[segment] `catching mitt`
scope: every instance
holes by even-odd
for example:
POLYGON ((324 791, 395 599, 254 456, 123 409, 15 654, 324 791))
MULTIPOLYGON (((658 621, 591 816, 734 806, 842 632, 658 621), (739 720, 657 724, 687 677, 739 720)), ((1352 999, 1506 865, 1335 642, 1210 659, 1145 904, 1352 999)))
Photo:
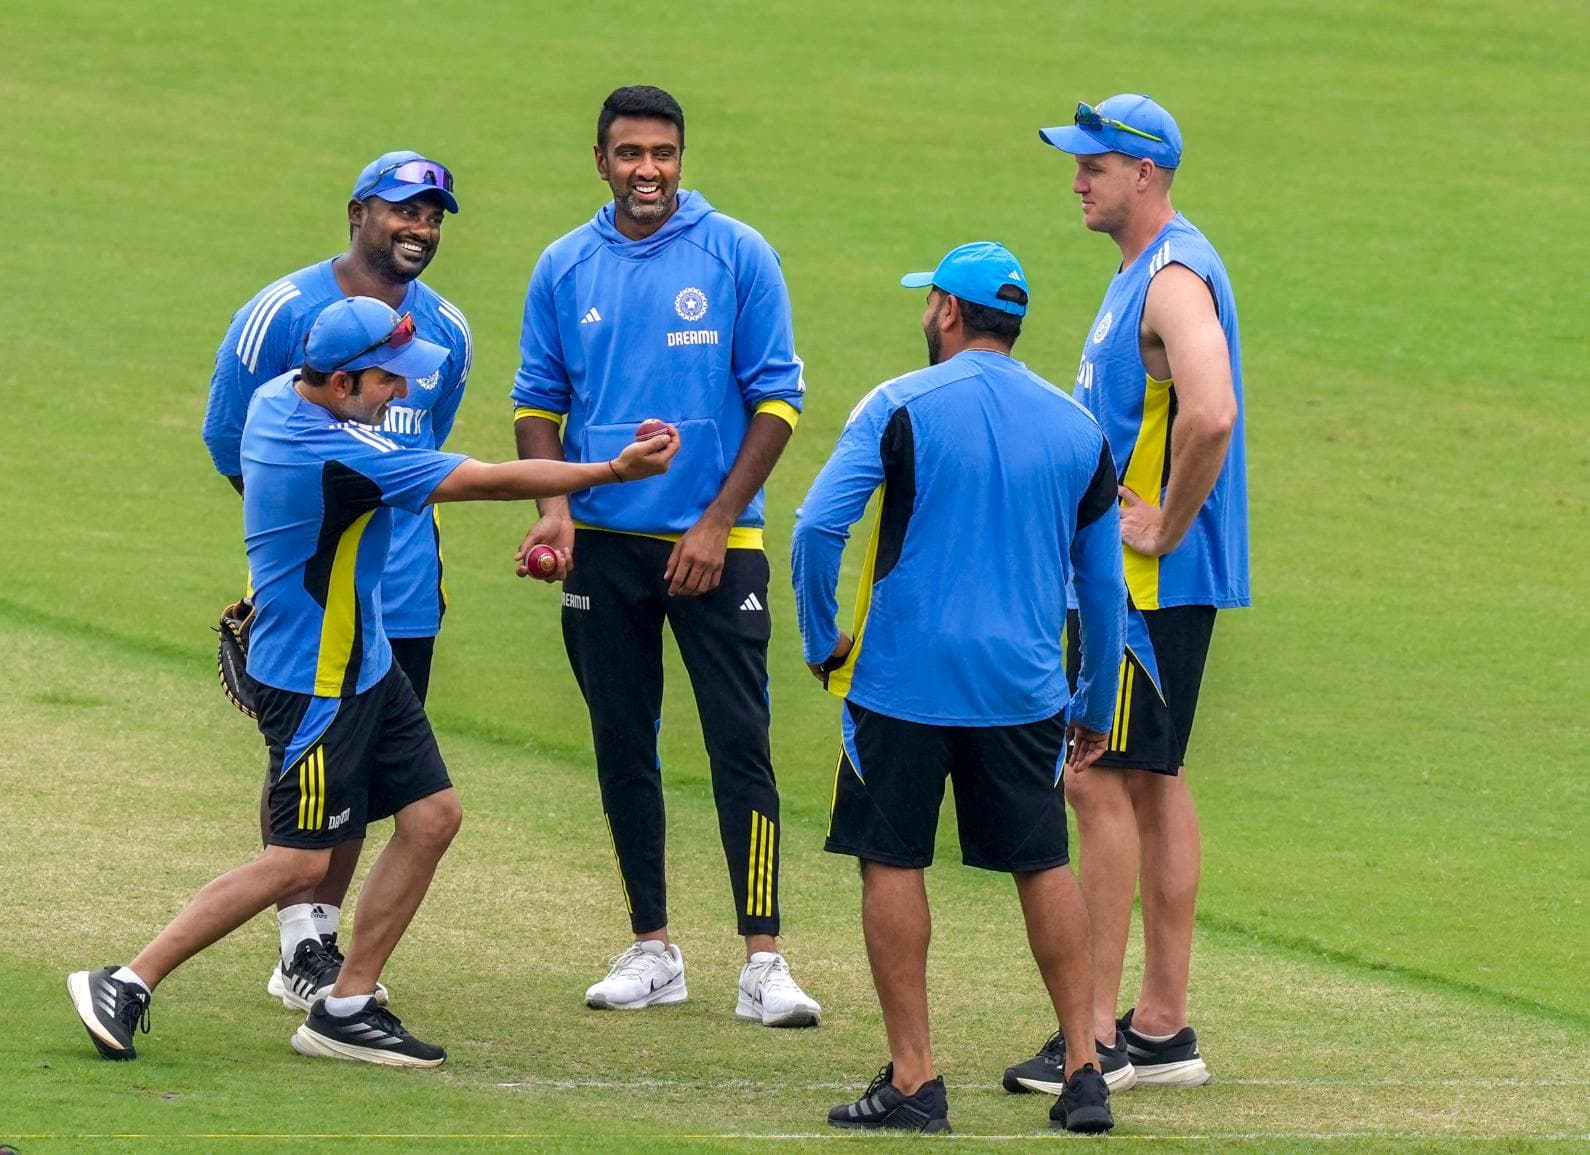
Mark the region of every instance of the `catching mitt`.
POLYGON ((258 684, 247 672, 247 657, 250 631, 255 608, 251 600, 244 598, 228 606, 223 610, 216 630, 219 636, 218 649, 218 677, 225 696, 237 709, 252 719, 258 719, 258 710, 256 692, 258 684))

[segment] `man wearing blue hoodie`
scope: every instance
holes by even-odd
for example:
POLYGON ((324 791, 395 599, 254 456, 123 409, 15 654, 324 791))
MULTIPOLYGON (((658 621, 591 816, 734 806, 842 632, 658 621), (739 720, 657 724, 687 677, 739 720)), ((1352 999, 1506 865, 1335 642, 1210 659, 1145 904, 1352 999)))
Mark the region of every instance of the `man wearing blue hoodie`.
POLYGON ((602 803, 635 941, 584 996, 591 1008, 633 1010, 686 998, 683 956, 669 938, 664 867, 665 815, 657 744, 663 687, 662 627, 670 624, 693 685, 709 759, 720 830, 747 961, 740 977, 736 1014, 770 1026, 816 1026, 821 1007, 795 984, 778 946, 779 798, 770 759, 766 656, 770 633, 762 490, 798 419, 804 392, 801 362, 794 351, 790 306, 777 255, 755 230, 713 209, 699 193, 679 190, 685 121, 678 102, 660 88, 634 85, 611 93, 598 118, 594 163, 614 196, 594 218, 550 245, 533 269, 521 335, 522 362, 512 392, 519 457, 607 461, 645 418, 662 418, 679 428, 682 448, 670 478, 539 502, 540 518, 520 546, 521 575, 536 544, 556 548, 559 562, 548 580, 562 580, 564 643, 590 713, 602 803))

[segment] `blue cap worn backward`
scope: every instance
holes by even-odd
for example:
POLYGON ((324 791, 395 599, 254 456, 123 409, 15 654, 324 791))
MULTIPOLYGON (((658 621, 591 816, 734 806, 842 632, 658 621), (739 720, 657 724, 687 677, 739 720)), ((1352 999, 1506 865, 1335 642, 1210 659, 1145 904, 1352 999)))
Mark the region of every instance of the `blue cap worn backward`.
POLYGON ((374 367, 411 379, 424 378, 437 371, 449 353, 444 347, 415 337, 412 315, 400 315, 386 303, 370 297, 351 297, 332 302, 317 316, 306 338, 304 364, 324 374, 339 369, 352 372, 374 367))
POLYGON ((910 288, 932 286, 964 300, 1018 316, 1024 316, 1027 309, 1028 283, 1018 261, 1004 246, 992 241, 979 241, 962 245, 950 251, 933 271, 907 274, 901 278, 900 285, 910 288), (1000 289, 1010 285, 1021 292, 1019 301, 1007 298, 1017 295, 1008 293, 1006 299, 999 296, 1000 289))
POLYGON ((373 195, 390 202, 401 202, 428 192, 439 193, 446 211, 459 213, 459 204, 453 192, 453 176, 445 166, 414 151, 395 151, 385 153, 364 167, 357 179, 351 195, 352 199, 362 201, 373 195))
POLYGON ((1136 158, 1152 160, 1162 168, 1176 169, 1182 158, 1182 138, 1176 122, 1166 110, 1147 96, 1135 94, 1117 94, 1094 106, 1079 102, 1073 124, 1039 129, 1040 138, 1060 151, 1074 155, 1096 155, 1117 151, 1136 158))

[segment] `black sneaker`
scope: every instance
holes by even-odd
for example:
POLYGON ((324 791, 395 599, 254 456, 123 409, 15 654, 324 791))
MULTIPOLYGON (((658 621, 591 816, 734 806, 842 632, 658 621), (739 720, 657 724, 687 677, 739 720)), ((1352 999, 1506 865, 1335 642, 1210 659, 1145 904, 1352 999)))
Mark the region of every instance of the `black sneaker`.
POLYGON ((1189 1025, 1164 1042, 1149 1041, 1133 1029, 1131 1023, 1133 1011, 1129 1010, 1118 1022, 1128 1055, 1137 1072, 1137 1081, 1145 1085, 1190 1087, 1203 1085, 1210 1080, 1210 1073, 1199 1052, 1195 1031, 1189 1025))
POLYGON ((103 1058, 111 1060, 131 1060, 135 1058, 134 1035, 140 1028, 145 1035, 150 1031, 149 993, 135 984, 118 981, 112 976, 119 967, 109 966, 98 970, 73 972, 67 976, 67 987, 75 1008, 91 1039, 103 1058))
POLYGON ((1089 1063, 1074 1072, 1050 1111, 1050 1127, 1078 1133, 1103 1133, 1113 1128, 1114 1120, 1108 1103, 1110 1092, 1102 1075, 1089 1063))
POLYGON ((908 1097, 892 1085, 892 1062, 884 1066, 857 1102, 835 1106, 829 1111, 828 1122, 835 1127, 870 1129, 895 1129, 929 1133, 951 1133, 947 1112, 947 1097, 941 1076, 923 1084, 914 1095, 908 1097))
POLYGON ((445 1061, 445 1049, 419 1040, 406 1030, 398 1018, 370 996, 360 1011, 343 1018, 326 1013, 324 998, 315 1001, 306 1019, 291 1038, 293 1049, 306 1056, 338 1058, 396 1066, 434 1067, 445 1061))
MULTIPOLYGON (((1056 1032, 1033 1058, 1005 1070, 1002 1081, 1005 1090, 1012 1093, 1035 1092, 1059 1096, 1063 1093, 1066 1082, 1064 1073, 1066 1053, 1063 1034, 1056 1032)), ((1096 1041, 1099 1065, 1105 1081, 1113 1094, 1129 1090, 1137 1081, 1137 1073, 1128 1057, 1124 1041, 1118 1033, 1114 1046, 1096 1041)))
POLYGON ((308 1011, 316 999, 329 994, 339 975, 342 961, 340 951, 334 954, 326 950, 321 939, 305 939, 298 944, 290 964, 283 962, 276 967, 267 985, 268 993, 280 999, 285 1007, 308 1011))
MULTIPOLYGON (((338 945, 338 937, 336 932, 319 935, 321 944, 326 954, 337 963, 340 972, 340 967, 346 960, 338 945)), ((390 998, 388 989, 381 982, 376 983, 375 998, 380 1005, 385 1006, 389 1004, 390 998)))

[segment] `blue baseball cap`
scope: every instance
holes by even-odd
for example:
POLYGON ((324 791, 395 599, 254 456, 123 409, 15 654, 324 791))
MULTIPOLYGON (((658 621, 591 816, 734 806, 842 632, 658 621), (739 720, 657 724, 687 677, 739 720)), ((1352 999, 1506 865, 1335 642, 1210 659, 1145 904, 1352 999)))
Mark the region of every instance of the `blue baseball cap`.
POLYGON ((374 298, 357 296, 336 301, 326 307, 313 322, 305 341, 305 365, 324 374, 340 369, 351 373, 375 366, 408 379, 424 378, 437 371, 449 353, 444 347, 415 337, 412 315, 400 315, 385 303, 374 298))
POLYGON ((932 286, 964 300, 1018 316, 1024 316, 1027 309, 1025 298, 1030 292, 1024 273, 1013 254, 997 242, 979 241, 962 245, 950 251, 933 271, 912 273, 901 277, 902 287, 917 288, 932 286), (1020 289, 1024 299, 1020 302, 1001 298, 998 292, 1007 285, 1020 289))
POLYGON ((1096 106, 1079 103, 1072 124, 1038 130, 1040 138, 1060 151, 1073 155, 1096 155, 1118 151, 1134 158, 1153 160, 1159 167, 1174 169, 1179 166, 1182 154, 1182 138, 1177 124, 1166 110, 1147 96, 1135 94, 1119 94, 1108 98, 1096 106))
POLYGON ((401 202, 428 192, 439 193, 446 210, 455 214, 459 212, 459 204, 453 192, 453 176, 445 166, 414 151, 395 151, 385 153, 364 167, 356 181, 351 195, 352 199, 362 201, 373 195, 390 202, 401 202))

